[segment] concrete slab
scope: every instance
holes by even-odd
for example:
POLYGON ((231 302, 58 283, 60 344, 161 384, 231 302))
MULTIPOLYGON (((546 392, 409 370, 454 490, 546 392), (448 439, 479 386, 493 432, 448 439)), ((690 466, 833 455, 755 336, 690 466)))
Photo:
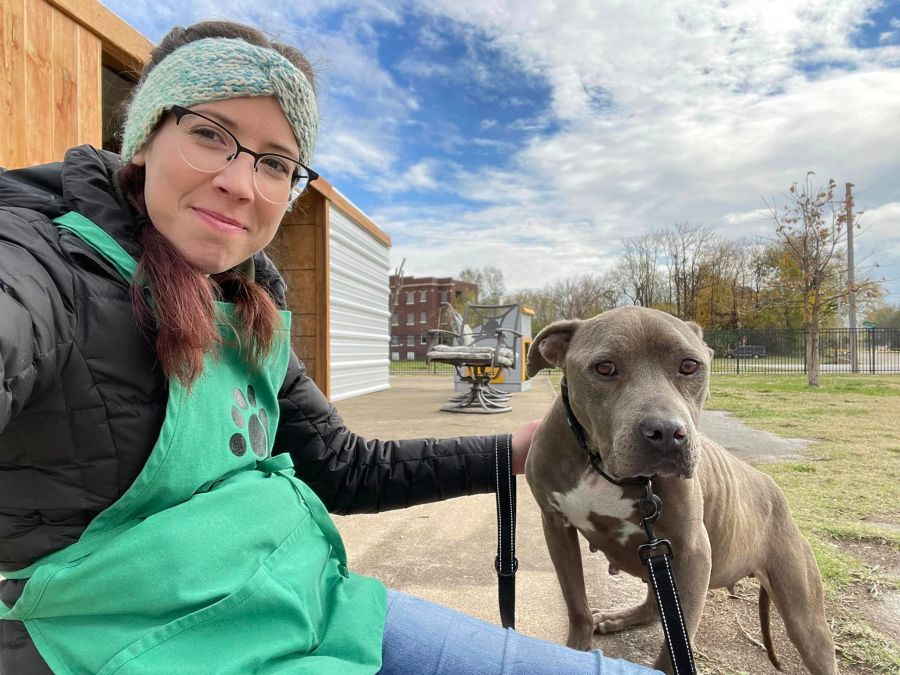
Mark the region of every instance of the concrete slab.
POLYGON ((785 438, 770 432, 753 429, 734 417, 731 413, 723 411, 705 410, 701 413, 700 429, 703 433, 740 458, 752 464, 764 462, 807 459, 801 452, 812 441, 795 438, 785 438))

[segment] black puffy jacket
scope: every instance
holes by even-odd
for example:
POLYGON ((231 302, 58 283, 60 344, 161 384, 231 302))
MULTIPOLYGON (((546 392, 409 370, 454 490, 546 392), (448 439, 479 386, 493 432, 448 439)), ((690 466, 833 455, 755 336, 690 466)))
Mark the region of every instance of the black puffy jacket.
MULTIPOLYGON (((101 256, 68 231, 58 229, 49 219, 74 209, 107 231, 136 259, 141 255, 135 236, 142 224, 125 202, 113 179, 120 160, 114 155, 84 145, 69 151, 64 162, 0 173, 0 485, 0 571, 20 568, 43 556, 76 541, 91 520, 125 492, 141 470, 158 436, 166 407, 167 389, 150 341, 135 324, 127 284, 101 256)), ((293 354, 280 395, 281 416, 274 452, 291 452, 298 476, 308 483, 335 514, 372 512, 493 490, 494 437, 389 441, 368 441, 352 433, 307 375, 303 364, 293 354)), ((255 257, 256 276, 284 306, 284 282, 264 255, 255 257)))

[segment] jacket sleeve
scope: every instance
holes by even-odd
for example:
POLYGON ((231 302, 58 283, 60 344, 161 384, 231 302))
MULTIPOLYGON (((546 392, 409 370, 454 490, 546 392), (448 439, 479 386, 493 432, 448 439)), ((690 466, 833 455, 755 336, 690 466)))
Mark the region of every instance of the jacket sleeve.
POLYGON ((416 505, 454 497, 494 491, 494 472, 496 447, 499 437, 492 436, 388 441, 364 439, 347 429, 336 410, 307 375, 303 363, 292 353, 285 383, 280 394, 280 418, 274 453, 289 452, 293 458, 296 474, 316 492, 331 512, 339 514, 369 513, 416 505))
POLYGON ((52 282, 46 272, 26 250, 0 238, 0 433, 27 403, 36 385, 39 372, 39 363, 53 348, 54 322, 51 295, 52 282))

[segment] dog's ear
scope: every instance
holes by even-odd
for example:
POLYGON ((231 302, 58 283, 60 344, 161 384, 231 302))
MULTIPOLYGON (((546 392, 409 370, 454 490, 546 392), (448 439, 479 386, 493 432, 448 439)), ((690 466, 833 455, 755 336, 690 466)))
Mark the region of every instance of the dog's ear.
MULTIPOLYGON (((703 330, 701 326, 697 323, 692 321, 687 321, 685 322, 692 331, 703 341, 703 330)), ((711 360, 714 356, 714 350, 707 346, 709 354, 711 360)))
POLYGON ((686 324, 702 341, 703 337, 703 330, 701 326, 697 323, 693 321, 685 321, 686 324))
POLYGON ((539 332, 529 347, 526 367, 528 376, 533 377, 542 369, 563 366, 571 338, 582 322, 581 320, 563 320, 549 325, 539 332))

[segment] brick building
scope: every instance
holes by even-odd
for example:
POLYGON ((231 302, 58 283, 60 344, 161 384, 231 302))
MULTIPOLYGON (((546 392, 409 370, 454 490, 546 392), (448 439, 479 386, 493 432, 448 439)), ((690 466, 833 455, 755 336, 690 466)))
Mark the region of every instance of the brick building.
MULTIPOLYGON (((469 299, 473 301, 477 299, 478 285, 449 278, 397 276, 393 275, 389 278, 390 296, 394 303, 391 316, 390 340, 390 360, 424 360, 428 345, 428 330, 438 328, 441 303, 448 302, 452 304, 469 299)), ((446 329, 447 325, 439 326, 446 329)))

